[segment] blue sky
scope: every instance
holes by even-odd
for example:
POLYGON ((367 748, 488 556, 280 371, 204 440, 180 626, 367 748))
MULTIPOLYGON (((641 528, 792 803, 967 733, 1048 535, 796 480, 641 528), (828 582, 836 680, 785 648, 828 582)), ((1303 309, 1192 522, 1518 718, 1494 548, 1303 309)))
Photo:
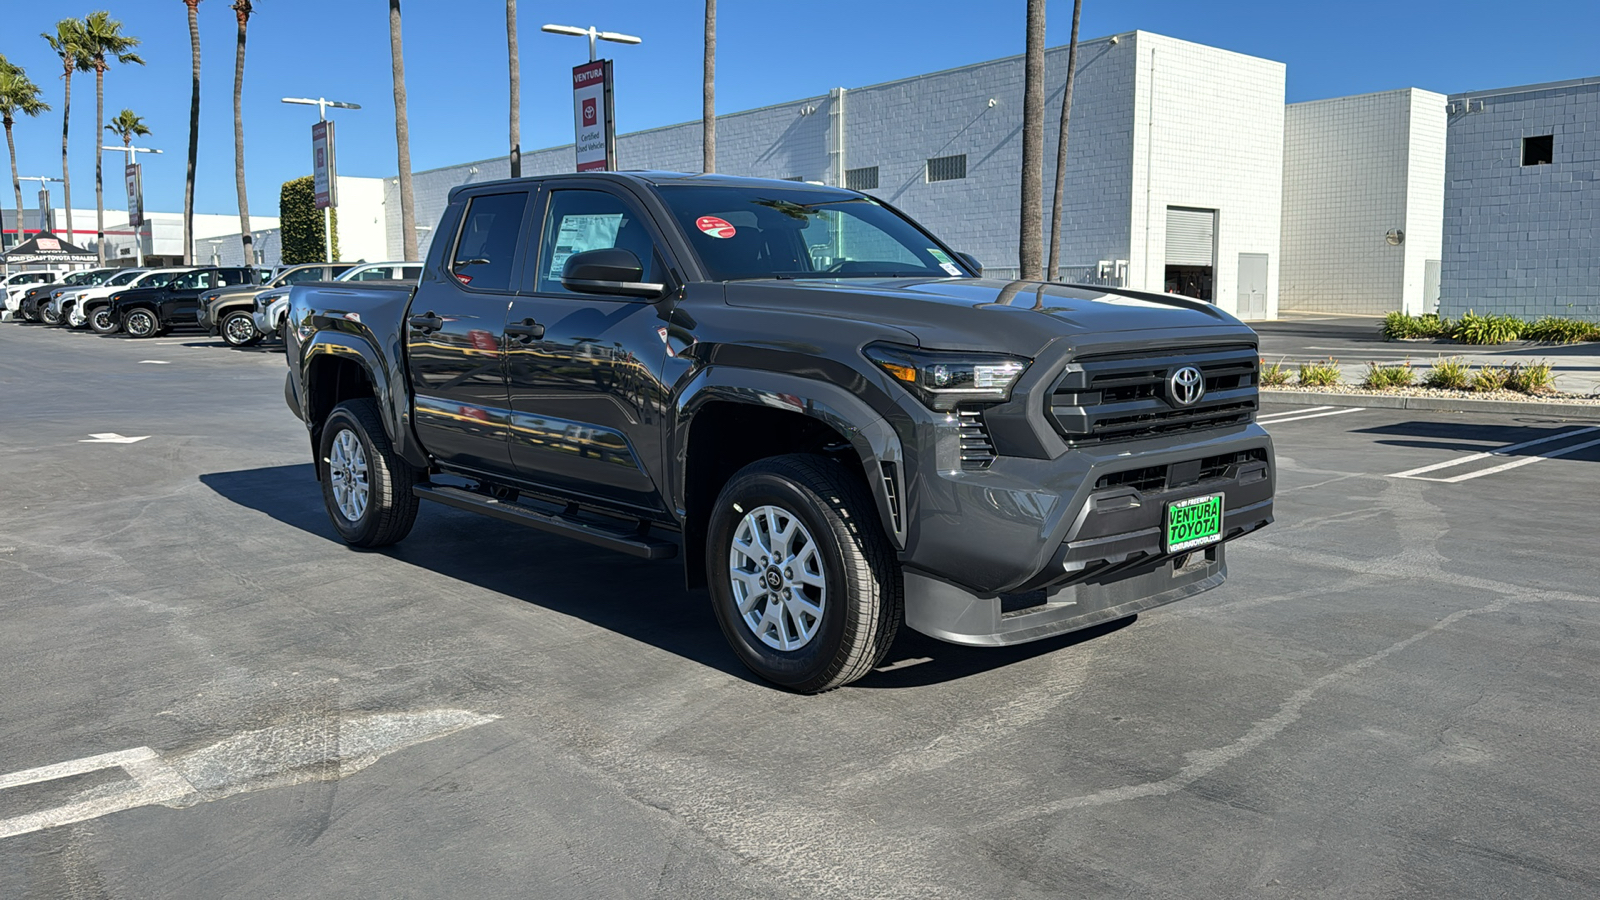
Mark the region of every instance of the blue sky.
MULTIPOLYGON (((1290 102, 1412 86, 1449 92, 1600 75, 1600 1, 1546 0, 1532 8, 1497 3, 1424 0, 1347 0, 1339 4, 1251 0, 1203 4, 1187 0, 1086 0, 1081 31, 1085 39, 1138 28, 1285 62, 1290 102)), ((984 3, 938 0, 917 2, 722 0, 719 11, 718 107, 727 112, 1021 53, 1024 0, 984 3)), ((248 180, 253 213, 275 216, 280 182, 309 173, 311 108, 282 105, 281 96, 321 96, 362 103, 362 111, 338 112, 340 173, 379 176, 396 172, 386 6, 382 0, 255 0, 244 92, 248 180)), ((642 46, 603 45, 616 61, 618 127, 626 132, 699 118, 702 5, 698 0, 611 0, 588 4, 521 3, 522 146, 533 149, 572 141, 570 67, 587 59, 586 41, 538 32, 546 20, 642 35, 642 46)), ((107 119, 126 105, 145 117, 163 157, 146 157, 146 207, 164 211, 181 210, 190 72, 185 5, 179 0, 0 0, 0 54, 27 69, 54 108, 38 120, 20 120, 15 131, 21 175, 60 175, 61 66, 39 35, 60 18, 106 8, 140 39, 147 67, 116 67, 107 75, 107 119)), ((498 0, 405 0, 404 12, 413 169, 420 170, 500 155, 507 142, 504 4, 498 0)), ((235 26, 229 0, 202 0, 199 13, 204 59, 197 211, 235 213, 231 100, 235 26)), ((71 162, 75 207, 93 208, 94 78, 74 78, 71 162)), ((1072 3, 1054 0, 1048 4, 1050 45, 1067 43, 1072 3)), ((107 207, 121 207, 120 154, 107 154, 107 207)))

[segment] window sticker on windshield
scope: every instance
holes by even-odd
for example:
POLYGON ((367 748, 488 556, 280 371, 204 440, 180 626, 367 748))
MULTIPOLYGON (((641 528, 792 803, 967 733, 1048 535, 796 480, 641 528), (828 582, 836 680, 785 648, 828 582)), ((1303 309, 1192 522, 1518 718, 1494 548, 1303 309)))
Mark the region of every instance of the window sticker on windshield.
POLYGON ((714 238, 725 239, 734 237, 736 233, 736 228, 726 220, 715 216, 701 216, 696 221, 696 226, 698 230, 714 238))
POLYGON ((609 214, 575 215, 563 216, 556 238, 547 277, 552 280, 559 280, 567 258, 576 253, 614 247, 623 216, 622 212, 609 214))
POLYGON ((935 248, 928 248, 928 252, 938 263, 941 269, 951 276, 963 276, 963 272, 945 252, 935 248))

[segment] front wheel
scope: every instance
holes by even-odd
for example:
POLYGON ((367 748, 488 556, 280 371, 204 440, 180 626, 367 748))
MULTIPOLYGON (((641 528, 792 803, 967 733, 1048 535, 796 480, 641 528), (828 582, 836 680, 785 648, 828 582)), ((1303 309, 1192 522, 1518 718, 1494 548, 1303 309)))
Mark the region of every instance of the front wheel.
POLYGON ((95 333, 105 335, 115 333, 120 330, 120 325, 109 306, 103 305, 94 309, 89 315, 88 324, 95 333))
POLYGON ((234 311, 229 313, 220 322, 220 332, 225 342, 231 347, 240 348, 259 343, 263 336, 256 328, 250 312, 244 311, 234 311))
POLYGON ((123 330, 130 336, 136 338, 147 338, 155 336, 159 331, 159 323, 154 311, 146 308, 135 308, 127 312, 124 317, 123 330))
POLYGON ((707 567, 715 613, 724 633, 743 663, 763 678, 800 693, 818 693, 861 679, 889 651, 903 617, 900 572, 881 529, 876 508, 863 483, 835 459, 795 454, 760 460, 739 471, 722 490, 711 513, 707 541, 707 567))
POLYGON ((56 326, 61 325, 61 318, 57 309, 47 305, 41 307, 41 319, 45 325, 56 326))
POLYGON ((407 535, 415 522, 419 501, 412 491, 418 473, 392 449, 375 401, 366 398, 346 401, 336 406, 325 421, 319 445, 318 461, 325 504, 335 529, 347 544, 370 549, 396 543, 407 535))

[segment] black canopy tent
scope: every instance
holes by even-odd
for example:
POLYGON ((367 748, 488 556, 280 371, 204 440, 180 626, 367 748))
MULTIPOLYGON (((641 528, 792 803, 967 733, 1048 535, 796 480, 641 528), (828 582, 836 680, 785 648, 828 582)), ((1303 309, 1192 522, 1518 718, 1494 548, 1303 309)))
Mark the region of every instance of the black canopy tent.
POLYGON ((0 256, 0 261, 7 265, 40 264, 56 264, 63 265, 95 263, 99 260, 96 253, 84 250, 49 232, 41 232, 0 256))

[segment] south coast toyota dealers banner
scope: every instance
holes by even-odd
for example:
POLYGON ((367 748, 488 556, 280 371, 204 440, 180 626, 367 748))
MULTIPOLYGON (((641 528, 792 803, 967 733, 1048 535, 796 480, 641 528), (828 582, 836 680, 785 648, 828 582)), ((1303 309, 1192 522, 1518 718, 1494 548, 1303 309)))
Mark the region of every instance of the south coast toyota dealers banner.
POLYGON ((615 170, 615 163, 611 92, 611 60, 597 60, 573 68, 575 132, 577 171, 615 170))

